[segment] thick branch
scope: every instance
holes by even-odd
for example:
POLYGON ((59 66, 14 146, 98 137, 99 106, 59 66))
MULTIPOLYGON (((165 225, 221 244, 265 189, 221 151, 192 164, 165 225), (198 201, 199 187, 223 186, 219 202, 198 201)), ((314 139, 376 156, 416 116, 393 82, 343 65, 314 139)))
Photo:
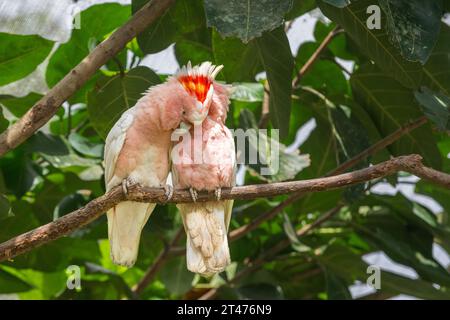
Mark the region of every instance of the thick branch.
POLYGON ((76 91, 82 87, 97 70, 126 46, 126 44, 164 13, 175 0, 160 0, 156 1, 150 1, 134 14, 128 22, 118 29, 107 39, 101 43, 60 81, 23 116, 22 118, 0 135, 0 157, 19 145, 51 119, 63 102, 73 95, 76 91))
MULTIPOLYGON (((418 154, 398 157, 364 169, 329 177, 299 181, 244 186, 224 189, 222 191, 222 199, 237 199, 246 200, 264 197, 270 197, 289 193, 325 191, 349 186, 390 175, 400 171, 405 171, 444 186, 450 189, 450 175, 423 166, 421 162, 422 158, 418 154)), ((6 260, 28 251, 34 248, 68 234, 98 218, 101 214, 121 201, 128 200, 142 202, 165 203, 164 188, 148 188, 135 185, 129 187, 127 196, 123 195, 121 186, 117 186, 104 195, 92 201, 85 206, 71 213, 52 222, 0 244, 0 261, 6 260)), ((176 190, 172 198, 169 202, 174 203, 181 203, 192 202, 190 194, 187 190, 176 190)), ((214 192, 199 192, 197 201, 202 202, 215 200, 214 192)))

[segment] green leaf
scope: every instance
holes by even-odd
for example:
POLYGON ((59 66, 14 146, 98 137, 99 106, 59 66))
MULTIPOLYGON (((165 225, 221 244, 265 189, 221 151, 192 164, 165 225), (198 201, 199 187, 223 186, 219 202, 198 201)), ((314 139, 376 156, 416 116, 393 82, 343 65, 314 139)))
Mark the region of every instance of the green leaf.
MULTIPOLYGON (((241 151, 248 168, 262 179, 273 182, 278 181, 282 181, 294 179, 299 172, 310 165, 309 155, 302 154, 297 150, 290 152, 286 152, 286 147, 281 143, 274 136, 268 137, 266 133, 257 129, 256 121, 253 114, 247 109, 242 109, 240 116, 240 128, 248 131, 246 132, 248 140, 245 149, 241 151), (255 159, 258 163, 253 163, 255 159)), ((241 147, 238 145, 238 149, 241 147)))
POLYGON ((243 44, 238 38, 223 38, 217 31, 213 29, 212 34, 212 44, 214 56, 216 64, 221 64, 225 66, 221 74, 223 74, 226 81, 230 83, 235 82, 254 81, 256 74, 263 70, 263 67, 261 61, 258 57, 258 48, 255 41, 252 41, 247 44, 243 44))
POLYGON ((0 104, 2 105, 16 117, 19 118, 25 114, 34 104, 42 98, 42 95, 33 92, 23 97, 16 97, 9 95, 0 95, 0 104))
POLYGON ((0 220, 2 220, 12 215, 12 212, 10 203, 7 197, 1 194, 0 195, 0 220))
POLYGON ((316 5, 315 0, 294 0, 293 3, 292 7, 288 12, 286 15, 286 20, 292 20, 316 8, 316 5))
POLYGON ((350 4, 351 2, 351 0, 323 0, 323 2, 327 3, 339 8, 343 8, 350 4))
MULTIPOLYGON (((422 112, 416 103, 413 92, 401 86, 398 82, 384 74, 373 65, 364 65, 356 72, 352 76, 350 80, 356 100, 366 109, 382 135, 386 136, 408 123, 408 121, 415 120, 422 116, 422 112)), ((441 168, 441 157, 429 125, 424 125, 410 132, 393 144, 387 147, 394 156, 414 153, 418 153, 422 155, 427 164, 437 169, 441 168)))
POLYGON ((248 102, 262 102, 264 97, 264 86, 260 83, 253 83, 250 82, 246 83, 239 83, 233 84, 233 89, 231 99, 236 100, 248 102))
POLYGON ((132 106, 141 98, 143 93, 150 87, 160 83, 160 79, 151 69, 142 66, 132 69, 123 76, 119 74, 113 77, 101 76, 93 91, 88 94, 88 114, 93 126, 102 138, 106 138, 107 134, 114 124, 120 117, 122 113, 132 106))
POLYGON ((9 125, 9 121, 5 118, 3 114, 3 110, 0 105, 0 132, 1 132, 5 131, 8 127, 9 125))
POLYGON ((73 132, 68 137, 69 142, 74 149, 80 153, 84 155, 96 158, 101 158, 103 155, 103 144, 93 142, 87 138, 77 133, 73 132))
POLYGON ((421 85, 429 87, 432 90, 450 97, 450 60, 448 57, 448 52, 450 52, 450 27, 442 22, 441 29, 438 41, 427 63, 423 66, 424 76, 421 85))
MULTIPOLYGON (((206 23, 204 18, 202 1, 198 0, 179 0, 172 6, 159 18, 141 33, 137 37, 139 46, 144 54, 149 54, 158 52, 163 50, 173 43, 181 39, 185 35, 203 27, 206 23)), ((134 13, 144 5, 149 0, 132 0, 132 11, 134 13)))
POLYGON ((194 277, 194 274, 187 270, 186 261, 186 257, 178 257, 170 260, 163 268, 160 273, 160 279, 165 285, 169 292, 177 296, 179 296, 183 294, 189 290, 194 277))
POLYGON ((19 148, 9 153, 5 156, 0 159, 0 167, 3 173, 3 175, 8 191, 12 192, 15 196, 19 198, 23 196, 32 186, 37 175, 36 171, 31 160, 30 160, 28 155, 24 152, 23 148, 19 148))
POLYGON ((420 91, 415 91, 415 96, 417 100, 420 104, 426 116, 441 130, 450 130, 450 98, 442 94, 433 92, 424 86, 420 91))
POLYGON ((180 65, 186 65, 190 61, 192 65, 196 65, 201 63, 205 61, 213 61, 213 53, 211 48, 202 43, 186 39, 183 39, 176 42, 175 47, 175 55, 180 65))
POLYGON ((411 61, 420 61, 423 65, 427 61, 437 41, 440 29, 442 10, 442 0, 378 0, 379 3, 385 14, 385 18, 384 22, 391 42, 401 53, 404 58, 411 61))
MULTIPOLYGON (((335 63, 331 61, 318 59, 312 66, 310 70, 302 77, 301 82, 302 86, 310 86, 328 96, 342 96, 348 94, 349 90, 348 82, 339 66, 335 63)), ((311 55, 315 52, 319 45, 317 42, 305 42, 298 48, 296 59, 297 69, 300 69, 304 65, 311 55)), ((330 58, 334 60, 334 57, 330 58)))
POLYGON ((23 281, 15 276, 1 269, 0 270, 0 293, 4 294, 11 293, 16 293, 30 290, 32 287, 27 282, 23 281))
POLYGON ((274 128, 279 129, 281 138, 287 137, 289 130, 289 126, 291 107, 292 76, 294 64, 288 40, 283 28, 279 28, 271 32, 266 33, 260 38, 256 39, 256 43, 259 50, 259 54, 262 63, 267 74, 267 78, 270 89, 270 105, 269 103, 271 121, 274 128), (277 48, 275 51, 273 48, 277 48))
POLYGON ((351 294, 348 288, 348 284, 341 278, 332 272, 326 267, 324 272, 326 281, 327 298, 330 300, 351 300, 352 298, 351 294))
POLYGON ((283 22, 283 18, 286 12, 290 10, 292 6, 292 0, 258 0, 260 1, 250 0, 246 1, 232 0, 226 2, 219 0, 205 0, 205 10, 209 27, 215 27, 222 36, 227 37, 234 36, 240 38, 245 44, 254 38, 261 36, 266 31, 270 31, 276 28, 283 22))
POLYGON ((0 43, 2 44, 0 48, 0 86, 20 79, 26 76, 36 69, 39 64, 43 62, 50 52, 53 46, 53 42, 49 41, 38 36, 30 35, 15 35, 4 33, 0 33, 0 43))
POLYGON ((371 30, 367 28, 366 23, 368 16, 366 12, 367 7, 373 4, 373 0, 359 0, 341 9, 325 3, 321 0, 319 6, 324 14, 333 21, 343 27, 349 35, 358 45, 364 54, 374 61, 379 68, 396 79, 408 88, 417 88, 421 81, 422 77, 422 69, 420 63, 407 61, 403 58, 399 50, 392 45, 389 39, 389 36, 384 29, 379 30, 375 29, 371 30))

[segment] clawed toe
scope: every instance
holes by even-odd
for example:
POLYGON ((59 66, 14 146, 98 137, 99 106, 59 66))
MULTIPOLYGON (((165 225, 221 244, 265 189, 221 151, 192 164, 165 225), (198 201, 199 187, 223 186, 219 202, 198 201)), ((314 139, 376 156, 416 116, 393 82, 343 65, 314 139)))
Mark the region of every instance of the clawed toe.
POLYGON ((125 195, 128 195, 129 189, 129 188, 137 182, 133 181, 130 177, 128 177, 122 180, 122 190, 125 195))
POLYGON ((190 191, 191 199, 194 201, 192 202, 196 202, 198 198, 198 194, 196 190, 192 188, 189 188, 189 193, 190 191))
POLYGON ((173 195, 174 190, 172 186, 167 184, 163 187, 165 191, 166 200, 164 201, 166 202, 170 201, 173 195))
POLYGON ((217 201, 220 201, 221 199, 221 189, 220 187, 216 189, 215 190, 215 196, 217 201))

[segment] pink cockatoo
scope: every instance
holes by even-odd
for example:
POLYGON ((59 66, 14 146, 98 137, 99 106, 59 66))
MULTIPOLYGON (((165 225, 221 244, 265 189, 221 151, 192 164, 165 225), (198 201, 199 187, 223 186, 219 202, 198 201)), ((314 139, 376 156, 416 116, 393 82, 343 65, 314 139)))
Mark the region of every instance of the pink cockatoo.
MULTIPOLYGON (((104 155, 105 165, 105 177, 106 191, 122 183, 125 192, 130 184, 138 183, 144 186, 153 187, 165 187, 168 200, 171 196, 173 190, 165 184, 170 170, 170 150, 172 145, 171 136, 174 130, 179 126, 181 121, 198 125, 206 118, 211 104, 214 91, 213 80, 223 66, 215 66, 206 61, 199 66, 191 67, 190 63, 175 75, 162 84, 150 88, 137 102, 135 106, 125 111, 110 131, 106 139, 104 155)), ((126 201, 118 204, 107 212, 108 224, 108 234, 111 250, 111 257, 114 263, 130 267, 135 263, 137 257, 141 232, 156 204, 126 201)))
POLYGON ((230 222, 233 203, 233 200, 220 200, 221 187, 232 187, 235 183, 236 160, 234 140, 230 131, 224 124, 228 108, 229 100, 228 96, 229 92, 227 87, 214 82, 214 92, 208 117, 204 121, 201 126, 191 127, 189 131, 182 136, 183 140, 174 147, 172 154, 172 171, 174 187, 179 188, 190 188, 194 203, 177 204, 183 219, 184 226, 187 236, 187 266, 190 271, 206 276, 210 276, 223 271, 230 262, 230 256, 227 235, 230 222), (201 203, 195 203, 197 195, 197 190, 215 190, 217 201, 213 201, 201 203))

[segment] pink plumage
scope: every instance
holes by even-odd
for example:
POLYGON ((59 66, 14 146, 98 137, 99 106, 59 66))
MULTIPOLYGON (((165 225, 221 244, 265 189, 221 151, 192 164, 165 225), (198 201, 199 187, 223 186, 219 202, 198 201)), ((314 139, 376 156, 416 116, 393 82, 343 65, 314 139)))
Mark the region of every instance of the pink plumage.
MULTIPOLYGON (((224 86, 214 82, 214 92, 209 114, 201 126, 193 127, 183 136, 183 140, 176 145, 172 152, 173 163, 172 170, 175 188, 191 188, 197 190, 217 190, 223 187, 230 187, 234 185, 236 163, 234 141, 231 132, 224 124, 228 108, 229 100, 228 96, 229 90, 224 86)), ((182 216, 187 236, 187 265, 189 270, 206 276, 221 272, 230 262, 227 233, 230 220, 233 201, 227 200, 223 201, 219 200, 203 203, 177 204, 182 216)))
MULTIPOLYGON (((126 188, 127 183, 138 183, 144 186, 153 187, 165 186, 170 167, 171 134, 179 126, 181 121, 193 124, 201 124, 207 115, 212 102, 213 87, 209 88, 205 95, 200 102, 197 95, 190 90, 186 89, 181 80, 182 76, 194 73, 202 75, 212 82, 220 67, 216 67, 209 63, 204 63, 199 66, 183 68, 177 75, 169 78, 167 82, 150 88, 138 102, 131 108, 124 112, 109 133, 106 140, 104 156, 105 164, 105 182, 107 191, 121 183, 126 188)), ((136 262, 141 232, 156 204, 125 201, 108 210, 107 214, 108 222, 108 235, 110 242, 112 262, 120 265, 131 266, 136 262)))

